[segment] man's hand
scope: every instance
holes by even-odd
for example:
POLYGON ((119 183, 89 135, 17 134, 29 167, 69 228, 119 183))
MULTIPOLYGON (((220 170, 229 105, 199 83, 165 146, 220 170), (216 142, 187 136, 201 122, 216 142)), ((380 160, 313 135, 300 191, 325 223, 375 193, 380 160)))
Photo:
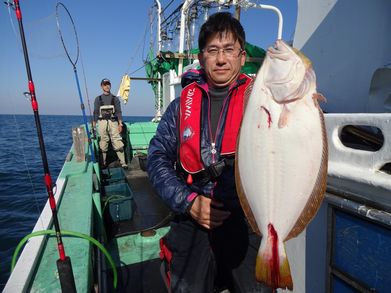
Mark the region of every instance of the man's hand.
POLYGON ((193 204, 190 210, 190 214, 194 220, 196 220, 199 224, 207 229, 212 229, 217 227, 223 224, 223 221, 229 217, 230 212, 225 210, 220 209, 224 207, 222 203, 202 195, 198 195, 195 199, 193 204))
POLYGON ((122 129, 123 129, 122 123, 118 125, 118 129, 119 133, 122 133, 122 129))

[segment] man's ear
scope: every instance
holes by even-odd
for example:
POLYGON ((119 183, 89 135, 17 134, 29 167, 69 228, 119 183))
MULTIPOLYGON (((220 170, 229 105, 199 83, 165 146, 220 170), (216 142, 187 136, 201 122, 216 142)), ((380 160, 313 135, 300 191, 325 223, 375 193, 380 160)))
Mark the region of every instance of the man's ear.
POLYGON ((245 66, 244 65, 246 61, 246 51, 243 51, 241 55, 241 66, 245 66))
POLYGON ((198 53, 198 59, 200 64, 203 69, 204 67, 204 63, 203 54, 202 53, 198 53))

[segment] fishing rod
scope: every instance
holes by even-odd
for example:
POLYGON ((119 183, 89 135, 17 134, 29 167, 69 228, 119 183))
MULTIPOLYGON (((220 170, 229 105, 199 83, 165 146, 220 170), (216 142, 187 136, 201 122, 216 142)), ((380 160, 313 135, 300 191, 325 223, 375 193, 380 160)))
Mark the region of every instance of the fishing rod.
MULTIPOLYGON (((92 126, 93 124, 93 114, 91 110, 90 100, 89 97, 87 84, 85 70, 82 56, 80 57, 81 61, 83 76, 85 91, 87 98, 87 103, 89 110, 90 118, 90 122, 92 126)), ((92 138, 94 138, 96 137, 94 127, 92 127, 92 138)))
POLYGON ((28 80, 28 86, 32 109, 34 113, 35 122, 37 131, 41 154, 44 171, 44 180, 47 191, 55 229, 57 242, 57 246, 60 258, 57 261, 57 266, 62 292, 76 292, 75 280, 74 279, 70 257, 66 256, 61 234, 57 213, 56 203, 53 192, 53 186, 48 164, 43 136, 38 108, 38 103, 36 98, 34 82, 33 82, 30 65, 27 47, 24 31, 22 20, 22 15, 19 3, 19 0, 14 0, 14 6, 16 17, 18 22, 24 57, 28 80))
MULTIPOLYGON (((84 106, 83 98, 80 87, 76 64, 77 64, 79 56, 79 43, 76 28, 72 17, 66 6, 59 1, 56 6, 56 14, 57 26, 61 41, 66 54, 69 60, 73 67, 74 74, 78 91, 84 123, 86 129, 88 140, 89 150, 90 150, 92 162, 95 163, 95 158, 90 134, 84 106), (68 17, 74 32, 74 36, 76 40, 77 47, 76 48, 77 51, 75 60, 72 60, 71 56, 67 49, 63 36, 61 29, 59 12, 60 6, 64 9, 68 17)), ((95 134, 92 126, 94 138, 95 134)))

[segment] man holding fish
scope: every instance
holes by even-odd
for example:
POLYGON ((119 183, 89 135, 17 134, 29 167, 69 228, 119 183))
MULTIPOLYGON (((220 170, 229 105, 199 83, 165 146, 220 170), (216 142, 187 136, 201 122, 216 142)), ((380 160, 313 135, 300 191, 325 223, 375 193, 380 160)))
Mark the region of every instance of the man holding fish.
POLYGON ((236 192, 234 163, 237 139, 244 109, 244 96, 252 81, 250 77, 240 73, 241 68, 245 62, 246 54, 244 50, 245 40, 245 33, 240 23, 229 13, 223 12, 211 15, 201 28, 198 41, 200 52, 198 56, 202 69, 188 71, 182 75, 182 95, 171 103, 162 118, 156 133, 150 143, 148 157, 148 171, 150 179, 159 195, 176 214, 172 222, 170 231, 161 241, 161 255, 164 261, 166 279, 171 292, 220 292, 227 289, 231 292, 270 292, 271 290, 255 280, 255 270, 256 248, 259 244, 259 237, 250 232, 236 192))

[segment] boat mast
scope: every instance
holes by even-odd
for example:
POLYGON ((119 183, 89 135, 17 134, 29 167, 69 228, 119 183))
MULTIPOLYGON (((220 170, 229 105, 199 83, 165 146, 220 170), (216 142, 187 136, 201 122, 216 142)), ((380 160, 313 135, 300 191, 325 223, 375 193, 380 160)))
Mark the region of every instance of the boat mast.
POLYGON ((234 18, 235 18, 239 21, 240 21, 240 17, 241 9, 240 4, 239 6, 236 0, 234 0, 233 3, 235 7, 235 9, 234 18))
MULTIPOLYGON (((157 37, 158 41, 157 44, 157 51, 159 55, 162 49, 161 30, 161 5, 160 0, 155 0, 157 7, 158 18, 157 25, 157 37)), ((157 86, 157 107, 155 117, 155 121, 159 121, 161 116, 161 81, 158 81, 157 86)), ((161 74, 162 73, 158 72, 158 79, 161 80, 161 74)))
POLYGON ((186 0, 182 7, 181 12, 180 27, 179 44, 179 48, 178 52, 180 57, 178 67, 178 76, 182 76, 183 66, 183 58, 184 48, 185 28, 185 22, 186 14, 189 8, 193 1, 194 0, 186 0))

